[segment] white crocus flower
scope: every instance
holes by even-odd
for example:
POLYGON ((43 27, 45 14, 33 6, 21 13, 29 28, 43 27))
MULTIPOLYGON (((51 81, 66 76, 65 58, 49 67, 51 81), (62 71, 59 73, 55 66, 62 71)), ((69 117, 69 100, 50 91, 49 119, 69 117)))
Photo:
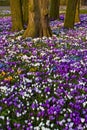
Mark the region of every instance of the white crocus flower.
POLYGON ((23 60, 27 60, 29 57, 27 55, 23 55, 22 58, 23 60))
POLYGON ((0 119, 4 120, 6 118, 4 116, 0 116, 0 119))

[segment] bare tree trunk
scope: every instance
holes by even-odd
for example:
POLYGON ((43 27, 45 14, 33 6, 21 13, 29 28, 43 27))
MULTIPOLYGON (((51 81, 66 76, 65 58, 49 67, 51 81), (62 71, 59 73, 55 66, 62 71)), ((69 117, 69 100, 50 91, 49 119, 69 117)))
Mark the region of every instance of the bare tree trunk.
POLYGON ((44 0, 39 0, 40 12, 41 13, 40 16, 41 14, 40 19, 41 23, 40 36, 42 37, 43 36, 47 36, 48 37, 52 36, 51 30, 49 25, 48 12, 49 0, 46 0, 44 3, 44 0))
POLYGON ((28 23, 28 0, 22 0, 22 6, 23 18, 23 23, 26 23, 24 24, 28 23))
POLYGON ((49 24, 48 15, 48 0, 46 0, 44 3, 44 0, 29 0, 29 18, 28 25, 27 30, 26 28, 24 35, 23 34, 24 39, 26 37, 38 37, 42 36, 40 37, 45 36, 51 36, 51 32, 49 24))
POLYGON ((38 2, 38 0, 29 0, 28 9, 29 9, 28 20, 29 18, 28 22, 28 26, 26 30, 25 31, 24 36, 23 34, 24 39, 26 37, 38 37, 39 36, 40 22, 40 12, 38 2))
POLYGON ((75 23, 79 23, 80 21, 80 15, 79 17, 80 11, 80 0, 78 0, 77 6, 76 9, 75 19, 75 23))
POLYGON ((68 0, 67 6, 65 19, 64 23, 64 27, 67 28, 73 28, 74 26, 75 17, 77 2, 78 4, 78 0, 68 0))
POLYGON ((50 0, 50 18, 54 20, 57 19, 59 19, 59 10, 60 0, 50 0))
POLYGON ((23 23, 22 16, 22 12, 21 1, 19 0, 10 0, 11 11, 12 19, 12 30, 14 31, 18 31, 23 29, 23 23))

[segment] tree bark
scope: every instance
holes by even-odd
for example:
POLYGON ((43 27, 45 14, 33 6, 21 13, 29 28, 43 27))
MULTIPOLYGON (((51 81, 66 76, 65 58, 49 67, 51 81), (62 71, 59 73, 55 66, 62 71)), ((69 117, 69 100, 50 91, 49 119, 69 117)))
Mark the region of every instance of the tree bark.
POLYGON ((49 13, 48 9, 49 5, 49 0, 46 0, 44 3, 44 0, 39 0, 40 14, 40 19, 41 23, 40 34, 41 38, 43 36, 47 36, 48 37, 52 36, 51 30, 49 24, 48 11, 49 13))
POLYGON ((74 24, 75 18, 76 8, 78 1, 79 0, 68 0, 67 6, 65 19, 64 23, 64 27, 67 28, 74 28, 74 24))
POLYGON ((79 23, 80 21, 80 15, 79 17, 80 11, 80 0, 78 0, 77 6, 76 9, 75 19, 75 23, 79 23))
POLYGON ((53 20, 59 19, 59 10, 60 0, 50 0, 50 18, 53 20))
POLYGON ((23 29, 23 23, 22 16, 22 12, 21 1, 19 0, 10 0, 11 13, 12 17, 12 30, 14 31, 18 31, 23 29))
POLYGON ((23 34, 24 39, 26 37, 34 37, 32 38, 36 37, 49 36, 51 36, 51 30, 49 25, 48 14, 48 0, 46 0, 44 3, 44 0, 29 0, 29 18, 28 25, 27 30, 26 28, 24 35, 23 34))
POLYGON ((28 17, 29 20, 28 21, 28 26, 26 30, 25 31, 24 36, 23 34, 24 39, 26 37, 39 37, 40 21, 40 12, 38 2, 38 0, 29 0, 28 3, 29 1, 28 7, 29 11, 28 14, 29 12, 28 17))
POLYGON ((22 0, 22 6, 23 18, 23 23, 26 24, 28 23, 28 0, 22 0))

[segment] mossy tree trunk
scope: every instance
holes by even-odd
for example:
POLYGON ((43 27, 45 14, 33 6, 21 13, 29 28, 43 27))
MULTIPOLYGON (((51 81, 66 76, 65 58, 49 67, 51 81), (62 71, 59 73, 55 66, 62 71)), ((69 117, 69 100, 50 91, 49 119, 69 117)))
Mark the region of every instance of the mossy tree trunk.
POLYGON ((54 20, 57 19, 59 19, 59 10, 60 0, 50 0, 50 18, 54 20))
POLYGON ((23 34, 24 39, 26 37, 39 37, 40 21, 40 13, 38 1, 40 0, 28 0, 28 11, 29 9, 28 16, 28 26, 26 30, 25 31, 24 36, 23 34))
POLYGON ((23 18, 23 23, 26 24, 28 23, 28 0, 22 0, 22 6, 23 18))
POLYGON ((67 28, 74 28, 74 24, 75 18, 76 9, 78 1, 79 0, 68 0, 67 5, 66 14, 64 23, 64 27, 67 28))
POLYGON ((80 21, 80 14, 79 16, 80 12, 80 0, 78 0, 77 6, 76 9, 75 19, 75 23, 79 23, 80 21))
POLYGON ((29 0, 29 12, 28 16, 29 14, 28 26, 26 30, 25 31, 25 32, 23 36, 24 38, 27 37, 34 37, 32 38, 36 37, 49 36, 51 36, 51 30, 49 26, 48 15, 48 0, 46 0, 44 3, 44 0, 29 0))
POLYGON ((51 30, 49 24, 49 20, 48 16, 49 10, 48 11, 49 5, 49 0, 46 0, 44 3, 44 0, 39 0, 40 14, 40 20, 41 24, 40 33, 41 38, 43 36, 47 36, 48 37, 52 36, 51 30))
POLYGON ((18 31, 23 29, 23 24, 22 15, 22 11, 21 0, 10 0, 11 13, 12 17, 12 30, 14 31, 18 31))

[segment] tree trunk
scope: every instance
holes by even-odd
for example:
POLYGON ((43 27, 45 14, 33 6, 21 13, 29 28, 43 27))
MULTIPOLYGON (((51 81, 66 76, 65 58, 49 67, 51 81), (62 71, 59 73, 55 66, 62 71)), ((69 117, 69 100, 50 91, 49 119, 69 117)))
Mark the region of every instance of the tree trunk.
POLYGON ((78 1, 79 0, 68 0, 67 6, 65 19, 64 23, 64 27, 67 28, 74 28, 74 24, 75 18, 76 8, 78 1))
POLYGON ((77 6, 76 9, 75 19, 75 23, 79 23, 80 21, 80 15, 79 17, 80 11, 80 0, 78 0, 77 6))
POLYGON ((28 23, 28 0, 22 0, 22 6, 23 18, 23 23, 26 24, 28 23))
POLYGON ((50 0, 50 18, 53 20, 59 19, 59 8, 60 0, 50 0))
POLYGON ((11 13, 12 17, 12 30, 14 31, 18 31, 23 29, 23 25, 22 14, 21 1, 19 0, 10 0, 11 13))
POLYGON ((39 0, 40 12, 40 19, 41 23, 40 34, 41 38, 43 36, 47 36, 48 37, 52 36, 51 30, 49 24, 48 11, 49 13, 48 9, 49 5, 49 0, 46 0, 44 3, 44 0, 39 0))
POLYGON ((47 1, 49 0, 46 0, 44 3, 44 0, 29 0, 29 18, 28 25, 27 30, 26 28, 24 35, 23 34, 24 39, 26 37, 31 37, 35 38, 33 37, 51 36, 51 31, 49 26, 48 15, 48 3, 47 1))
POLYGON ((29 11, 28 14, 29 12, 28 17, 29 20, 28 21, 28 26, 26 30, 25 31, 24 36, 23 34, 24 39, 26 37, 39 37, 40 21, 40 10, 39 9, 38 0, 29 0, 28 7, 29 11))

